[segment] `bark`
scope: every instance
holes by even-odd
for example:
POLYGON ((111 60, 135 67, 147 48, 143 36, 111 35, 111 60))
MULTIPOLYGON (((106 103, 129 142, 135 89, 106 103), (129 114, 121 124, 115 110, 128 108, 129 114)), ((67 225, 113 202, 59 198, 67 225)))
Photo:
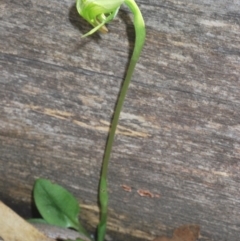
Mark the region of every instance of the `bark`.
MULTIPOLYGON (((109 189, 110 195, 108 232, 116 240, 150 240, 157 236, 169 236, 176 227, 186 224, 198 224, 201 228, 200 240, 209 241, 239 241, 240 209, 240 125, 239 121, 240 107, 240 7, 238 1, 188 0, 173 1, 137 0, 146 22, 147 36, 146 44, 135 72, 121 116, 109 168, 109 189)), ((77 14, 74 1, 66 0, 37 1, 33 0, 15 1, 1 0, 0 5, 1 16, 0 31, 0 104, 0 199, 12 199, 15 203, 20 202, 30 203, 32 187, 35 179, 39 177, 50 179, 64 186, 76 196, 83 207, 82 218, 92 230, 98 221, 97 192, 99 173, 110 122, 119 89, 124 76, 134 43, 134 29, 129 11, 124 6, 120 11, 118 16, 109 26, 109 33, 105 35, 97 34, 83 40, 80 36, 92 28, 77 14)))

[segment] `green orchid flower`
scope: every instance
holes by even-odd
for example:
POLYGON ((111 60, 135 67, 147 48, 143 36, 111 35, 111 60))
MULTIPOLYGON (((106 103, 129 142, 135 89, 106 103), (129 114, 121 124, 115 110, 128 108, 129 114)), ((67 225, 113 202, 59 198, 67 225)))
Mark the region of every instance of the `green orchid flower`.
POLYGON ((104 33, 108 31, 105 25, 107 23, 113 19, 114 19, 117 14, 120 7, 124 1, 125 0, 77 0, 76 5, 79 14, 93 26, 94 28, 82 37, 84 37, 90 35, 98 30, 99 30, 104 33))
POLYGON ((141 13, 137 5, 134 0, 77 0, 76 5, 78 11, 81 16, 91 24, 94 28, 89 32, 82 37, 90 35, 96 31, 99 30, 105 34, 108 30, 104 25, 114 19, 117 14, 120 7, 124 2, 127 5, 134 15, 134 24, 136 36, 135 39, 135 45, 134 49, 128 68, 125 79, 122 85, 116 105, 112 120, 110 129, 104 154, 102 167, 99 185, 99 190, 100 216, 100 220, 98 225, 97 236, 97 241, 104 241, 106 231, 107 215, 108 198, 107 185, 107 175, 108 165, 109 161, 116 130, 119 119, 120 114, 135 67, 141 53, 145 40, 145 26, 143 18, 141 13))

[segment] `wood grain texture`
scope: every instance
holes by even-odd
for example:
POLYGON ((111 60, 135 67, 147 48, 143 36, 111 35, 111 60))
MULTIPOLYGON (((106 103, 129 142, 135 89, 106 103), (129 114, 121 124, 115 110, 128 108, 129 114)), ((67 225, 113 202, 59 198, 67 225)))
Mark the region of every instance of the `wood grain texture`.
MULTIPOLYGON (((215 241, 239 241, 240 219, 240 27, 240 5, 238 0, 179 0, 137 0, 146 22, 147 32, 147 40, 130 87, 121 117, 109 169, 110 214, 108 227, 110 235, 115 241, 126 240, 150 240, 157 236, 171 234, 174 228, 186 224, 197 223, 201 228, 200 240, 215 241), (138 190, 149 191, 152 195, 140 196, 138 190), (126 191, 121 185, 131 186, 131 191, 126 191)), ((69 189, 84 205, 82 218, 93 227, 97 222, 97 190, 99 173, 111 117, 119 88, 123 79, 134 43, 134 31, 129 11, 124 6, 118 16, 109 26, 109 35, 96 35, 81 40, 81 35, 87 32, 91 27, 78 16, 73 1, 0 0, 0 70, 0 191, 2 198, 8 197, 18 201, 30 201, 32 185, 37 177, 49 178, 69 189)))

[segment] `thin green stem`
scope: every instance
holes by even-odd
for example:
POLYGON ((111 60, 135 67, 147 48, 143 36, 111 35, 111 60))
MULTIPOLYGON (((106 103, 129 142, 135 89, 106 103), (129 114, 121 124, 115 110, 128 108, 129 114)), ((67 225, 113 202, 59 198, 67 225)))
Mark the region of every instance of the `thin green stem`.
POLYGON ((99 187, 99 199, 101 211, 100 217, 100 221, 98 225, 98 241, 103 241, 105 236, 106 231, 107 213, 108 200, 107 185, 107 177, 108 165, 109 161, 116 130, 120 115, 127 92, 134 70, 137 62, 141 53, 145 40, 145 26, 143 18, 141 13, 137 5, 134 0, 124 0, 125 4, 130 8, 134 15, 134 24, 136 37, 135 38, 135 45, 134 49, 129 65, 126 76, 120 91, 113 117, 111 124, 107 142, 104 154, 99 187))

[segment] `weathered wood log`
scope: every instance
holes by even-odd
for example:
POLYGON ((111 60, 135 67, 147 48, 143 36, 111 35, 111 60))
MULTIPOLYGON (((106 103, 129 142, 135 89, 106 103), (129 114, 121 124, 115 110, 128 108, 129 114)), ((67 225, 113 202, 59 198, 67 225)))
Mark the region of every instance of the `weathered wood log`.
MULTIPOLYGON (((147 32, 147 40, 130 87, 121 117, 109 168, 110 215, 108 228, 111 236, 124 234, 125 239, 117 238, 113 240, 151 240, 155 236, 170 234, 174 228, 187 223, 195 223, 201 226, 201 240, 227 241, 238 241, 240 226, 240 78, 240 7, 238 1, 189 0, 171 1, 149 0, 138 1, 146 22, 147 32)), ((105 35, 96 34, 83 40, 80 36, 92 28, 77 14, 74 1, 67 0, 57 1, 35 0, 13 1, 1 0, 0 5, 1 16, 0 33, 0 66, 1 70, 0 83, 0 198, 30 203, 32 186, 37 177, 48 178, 64 186, 74 193, 83 205, 82 219, 93 228, 97 222, 97 190, 99 173, 110 122, 119 89, 124 76, 134 43, 134 30, 129 11, 123 7, 118 16, 109 26, 109 34, 105 35)))

